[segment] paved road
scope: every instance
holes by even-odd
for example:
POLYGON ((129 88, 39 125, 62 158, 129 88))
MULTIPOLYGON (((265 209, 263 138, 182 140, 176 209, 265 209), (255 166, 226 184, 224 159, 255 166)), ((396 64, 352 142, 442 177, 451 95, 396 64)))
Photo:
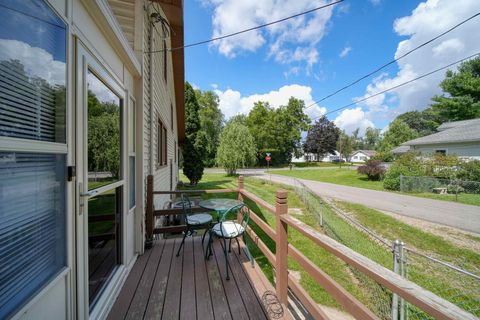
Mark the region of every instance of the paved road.
MULTIPOLYGON (((405 195, 389 192, 352 187, 300 179, 303 183, 316 193, 320 195, 346 201, 361 204, 379 210, 389 212, 420 219, 457 228, 480 234, 480 206, 469 205, 405 195)), ((263 174, 257 176, 264 179, 271 179, 272 181, 290 185, 294 185, 293 178, 276 175, 267 175, 263 174)))

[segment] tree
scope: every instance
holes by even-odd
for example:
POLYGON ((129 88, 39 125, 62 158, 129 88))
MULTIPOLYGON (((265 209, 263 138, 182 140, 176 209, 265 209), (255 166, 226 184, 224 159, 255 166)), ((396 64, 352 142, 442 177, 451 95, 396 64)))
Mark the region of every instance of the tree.
POLYGON ((308 130, 307 137, 304 146, 304 151, 307 153, 312 153, 317 154, 319 160, 321 158, 326 154, 335 152, 336 144, 339 136, 339 130, 334 123, 330 121, 323 115, 321 118, 317 120, 313 126, 308 130))
POLYGON ((440 113, 432 108, 428 108, 422 111, 412 111, 406 112, 398 116, 395 120, 399 120, 402 121, 417 132, 419 136, 424 136, 432 134, 436 132, 436 128, 447 119, 441 117, 440 113))
POLYGON ((380 141, 380 129, 373 128, 369 126, 366 130, 364 140, 365 145, 365 149, 373 150, 376 149, 380 141))
POLYGON ((348 136, 344 131, 340 131, 336 146, 337 150, 340 154, 341 158, 345 157, 348 161, 349 158, 352 153, 355 146, 355 137, 353 136, 348 136))
POLYGON ((183 157, 183 172, 189 180, 191 185, 195 185, 200 181, 203 174, 204 166, 203 160, 205 156, 206 134, 202 131, 201 131, 199 115, 199 107, 194 90, 190 84, 186 81, 185 86, 185 117, 186 115, 185 124, 185 140, 182 151, 183 157))
POLYGON ((256 155, 256 151, 253 137, 246 126, 236 121, 234 121, 227 124, 220 135, 216 161, 218 165, 223 167, 229 175, 235 174, 237 169, 255 164, 256 155))
POLYGON ((412 129, 406 124, 403 121, 395 120, 389 125, 389 129, 388 129, 379 145, 379 151, 385 152, 390 151, 394 148, 400 145, 404 142, 411 140, 417 137, 418 133, 413 129, 412 129))
POLYGON ((281 106, 275 109, 265 102, 256 102, 253 108, 250 112, 246 120, 247 125, 254 138, 257 152, 257 157, 260 163, 264 162, 264 154, 267 150, 272 153, 272 160, 277 164, 284 164, 290 162, 292 154, 296 152, 300 144, 301 132, 307 130, 310 120, 303 110, 305 106, 303 101, 295 98, 291 97, 286 106, 281 106))
POLYGON ((199 111, 200 127, 204 133, 206 142, 205 147, 205 157, 204 162, 205 166, 210 167, 215 164, 215 157, 219 142, 219 137, 224 121, 224 116, 219 107, 219 98, 213 91, 205 91, 195 90, 196 97, 199 105, 199 111))
POLYGON ((432 108, 440 113, 440 115, 451 121, 466 120, 480 117, 480 58, 476 58, 462 63, 459 67, 457 72, 448 70, 446 74, 446 78, 439 84, 445 94, 433 97, 433 101, 432 108))

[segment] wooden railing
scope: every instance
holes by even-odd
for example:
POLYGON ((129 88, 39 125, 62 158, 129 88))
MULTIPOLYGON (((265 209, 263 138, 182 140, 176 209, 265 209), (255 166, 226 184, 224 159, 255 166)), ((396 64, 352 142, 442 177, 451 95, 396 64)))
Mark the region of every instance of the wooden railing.
MULTIPOLYGON (((153 191, 153 181, 147 182, 147 217, 153 225, 154 216, 169 214, 181 214, 181 209, 153 210, 153 194, 177 194, 185 192, 200 193, 214 193, 237 192, 240 200, 248 199, 276 216, 276 226, 275 230, 250 209, 250 218, 263 232, 275 242, 275 255, 249 225, 246 232, 269 261, 275 269, 275 286, 277 297, 283 305, 288 306, 288 288, 292 291, 302 304, 315 319, 330 319, 327 315, 302 287, 297 279, 288 273, 288 256, 293 259, 349 313, 357 319, 379 319, 375 314, 291 244, 287 241, 289 227, 294 229, 350 266, 363 273, 378 283, 430 315, 437 319, 477 319, 475 316, 404 278, 332 239, 288 214, 288 192, 284 190, 277 190, 275 207, 244 188, 244 178, 240 175, 237 189, 204 190, 184 191, 153 191)), ((168 226, 158 230, 151 227, 150 234, 168 232, 168 226)), ((149 229, 147 220, 147 236, 149 229)))

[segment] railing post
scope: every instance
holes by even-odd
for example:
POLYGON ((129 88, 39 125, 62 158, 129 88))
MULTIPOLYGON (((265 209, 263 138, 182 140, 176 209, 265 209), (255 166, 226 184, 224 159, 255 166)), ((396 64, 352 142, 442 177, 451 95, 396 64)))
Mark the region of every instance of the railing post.
MULTIPOLYGON (((392 253, 393 251, 393 271, 398 274, 399 272, 399 268, 400 248, 400 242, 399 240, 395 240, 393 244, 392 253)), ((395 292, 392 296, 392 300, 391 317, 392 320, 398 320, 398 296, 395 292)))
POLYGON ((281 216, 288 214, 288 205, 287 200, 288 192, 284 190, 278 190, 276 193, 276 237, 277 235, 276 244, 276 264, 275 268, 276 276, 276 292, 280 302, 287 306, 288 304, 288 227, 286 223, 281 220, 281 216))
POLYGON ((153 202, 153 175, 148 175, 147 178, 147 188, 146 211, 146 233, 145 248, 147 249, 152 247, 153 243, 154 216, 153 213, 154 209, 153 202))
MULTIPOLYGON (((237 199, 243 202, 243 196, 242 192, 244 188, 244 176, 242 175, 240 175, 238 179, 238 197, 237 199)), ((242 222, 243 217, 240 211, 237 214, 237 222, 240 223, 242 222)))

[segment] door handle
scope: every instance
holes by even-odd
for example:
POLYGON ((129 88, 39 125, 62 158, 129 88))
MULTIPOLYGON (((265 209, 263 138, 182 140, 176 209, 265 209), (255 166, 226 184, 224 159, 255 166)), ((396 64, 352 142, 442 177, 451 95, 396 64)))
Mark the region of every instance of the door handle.
POLYGON ((93 191, 81 192, 80 195, 82 197, 90 197, 95 195, 99 193, 98 192, 97 190, 91 190, 93 191))

